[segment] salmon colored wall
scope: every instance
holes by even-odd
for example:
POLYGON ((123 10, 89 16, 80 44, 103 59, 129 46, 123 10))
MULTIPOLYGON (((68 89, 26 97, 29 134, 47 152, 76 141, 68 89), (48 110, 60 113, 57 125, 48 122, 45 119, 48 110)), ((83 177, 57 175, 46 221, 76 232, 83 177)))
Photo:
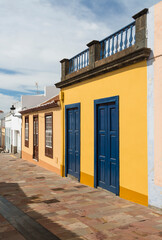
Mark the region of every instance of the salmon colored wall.
POLYGON ((120 196, 142 204, 147 205, 148 187, 147 164, 147 65, 146 61, 126 67, 81 83, 62 89, 64 96, 64 105, 66 105, 81 102, 81 150, 81 164, 80 168, 81 172, 81 182, 88 185, 94 185, 94 108, 94 100, 102 98, 110 97, 119 95, 119 141, 120 147, 119 151, 120 173, 120 196), (145 200, 138 200, 139 196, 145 200))
POLYGON ((161 186, 162 186, 162 2, 161 0, 154 8, 154 59, 155 57, 154 66, 154 140, 155 138, 154 145, 154 176, 155 184, 161 186))
POLYGON ((41 166, 43 165, 43 161, 48 167, 48 165, 58 169, 60 169, 61 157, 61 112, 60 108, 54 109, 44 110, 42 111, 29 114, 29 148, 25 146, 24 136, 25 132, 24 133, 25 128, 24 126, 25 116, 23 116, 22 127, 22 158, 26 159, 27 160, 31 160, 33 153, 33 115, 38 115, 39 127, 39 160, 38 164, 39 166, 39 161, 41 166), (45 155, 45 113, 50 113, 48 112, 53 112, 53 159, 46 156, 45 155))
MULTIPOLYGON (((23 115, 22 118, 22 152, 25 152, 31 155, 33 155, 33 114, 29 115, 23 115), (25 144, 25 116, 29 116, 29 147, 26 147, 25 144)), ((23 159, 23 156, 22 157, 23 159)))
POLYGON ((45 162, 39 159, 39 160, 38 162, 34 160, 33 159, 32 155, 27 153, 23 151, 22 153, 23 159, 28 160, 28 161, 33 163, 46 169, 53 172, 58 173, 56 174, 61 175, 60 170, 60 169, 53 166, 52 165, 45 162))

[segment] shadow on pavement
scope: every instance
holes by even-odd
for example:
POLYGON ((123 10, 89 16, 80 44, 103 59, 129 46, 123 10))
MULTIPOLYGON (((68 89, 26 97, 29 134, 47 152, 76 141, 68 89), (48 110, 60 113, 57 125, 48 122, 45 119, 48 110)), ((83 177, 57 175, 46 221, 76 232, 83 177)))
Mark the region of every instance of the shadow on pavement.
MULTIPOLYGON (((46 216, 37 212, 32 208, 28 205, 37 204, 58 204, 60 201, 55 198, 47 200, 42 200, 38 195, 34 195, 29 197, 25 194, 17 183, 12 183, 0 182, 0 213, 18 232, 22 234, 23 237, 28 240, 42 240, 73 239, 82 239, 75 233, 65 228, 59 224, 55 222, 46 216)), ((52 216, 52 219, 56 215, 54 211, 53 213, 49 213, 49 216, 52 216)))

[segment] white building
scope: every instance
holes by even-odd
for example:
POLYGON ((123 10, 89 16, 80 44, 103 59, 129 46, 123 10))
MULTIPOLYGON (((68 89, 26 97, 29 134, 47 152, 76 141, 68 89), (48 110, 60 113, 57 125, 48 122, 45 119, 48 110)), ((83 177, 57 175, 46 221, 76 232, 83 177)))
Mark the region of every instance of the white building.
POLYGON ((5 150, 8 152, 16 153, 20 153, 21 155, 21 115, 19 112, 22 108, 22 104, 21 102, 17 102, 14 104, 15 110, 14 114, 13 116, 10 112, 5 118, 5 150))
POLYGON ((38 105, 51 98, 54 96, 58 95, 59 93, 59 89, 58 89, 54 86, 46 86, 44 90, 44 94, 38 95, 25 95, 21 96, 22 107, 22 111, 23 110, 30 108, 31 108, 38 105))
POLYGON ((51 98, 59 93, 59 90, 54 86, 47 86, 44 91, 45 93, 41 95, 23 95, 20 102, 17 102, 13 104, 14 110, 14 114, 8 113, 5 118, 5 149, 7 152, 14 153, 19 153, 21 156, 21 115, 19 112, 22 110, 30 108, 38 105, 51 98))
POLYGON ((5 145, 5 113, 0 113, 0 146, 1 150, 3 150, 5 145))
POLYGON ((11 115, 12 114, 8 113, 5 118, 5 149, 7 152, 11 152, 11 115))

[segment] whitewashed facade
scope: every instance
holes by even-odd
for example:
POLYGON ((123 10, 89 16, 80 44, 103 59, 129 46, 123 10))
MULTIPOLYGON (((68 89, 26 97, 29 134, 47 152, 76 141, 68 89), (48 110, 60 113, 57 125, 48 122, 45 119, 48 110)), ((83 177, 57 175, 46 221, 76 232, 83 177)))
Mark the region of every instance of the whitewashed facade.
POLYGON ((5 150, 8 152, 17 153, 21 153, 21 115, 19 112, 22 108, 22 103, 20 102, 16 102, 14 105, 15 109, 15 113, 13 116, 10 112, 5 118, 5 150))

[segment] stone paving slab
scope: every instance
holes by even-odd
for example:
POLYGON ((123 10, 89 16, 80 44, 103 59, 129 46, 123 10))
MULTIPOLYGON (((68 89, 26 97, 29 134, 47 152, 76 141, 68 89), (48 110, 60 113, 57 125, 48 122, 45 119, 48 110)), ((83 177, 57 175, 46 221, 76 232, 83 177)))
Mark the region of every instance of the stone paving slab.
MULTIPOLYGON (((110 239, 115 240, 132 240, 136 239, 143 240, 162 240, 162 212, 157 210, 139 205, 120 198, 109 192, 101 189, 95 189, 81 184, 69 178, 63 178, 54 173, 35 165, 21 159, 15 158, 8 154, 0 154, 0 195, 9 201, 26 214, 60 239, 73 240, 83 239, 98 240, 110 239)), ((0 239, 24 240, 24 238, 6 219, 0 216, 0 239)), ((44 239, 42 235, 42 240, 44 239)))
POLYGON ((17 231, 23 235, 26 240, 32 240, 30 239, 39 240, 42 238, 43 235, 43 240, 59 240, 59 238, 53 234, 36 221, 34 220, 18 208, 5 198, 1 196, 0 197, 0 213, 17 231))
POLYGON ((6 240, 4 239, 11 240, 25 240, 25 238, 18 232, 17 231, 11 224, 9 224, 7 220, 1 215, 0 216, 0 240, 6 240))

